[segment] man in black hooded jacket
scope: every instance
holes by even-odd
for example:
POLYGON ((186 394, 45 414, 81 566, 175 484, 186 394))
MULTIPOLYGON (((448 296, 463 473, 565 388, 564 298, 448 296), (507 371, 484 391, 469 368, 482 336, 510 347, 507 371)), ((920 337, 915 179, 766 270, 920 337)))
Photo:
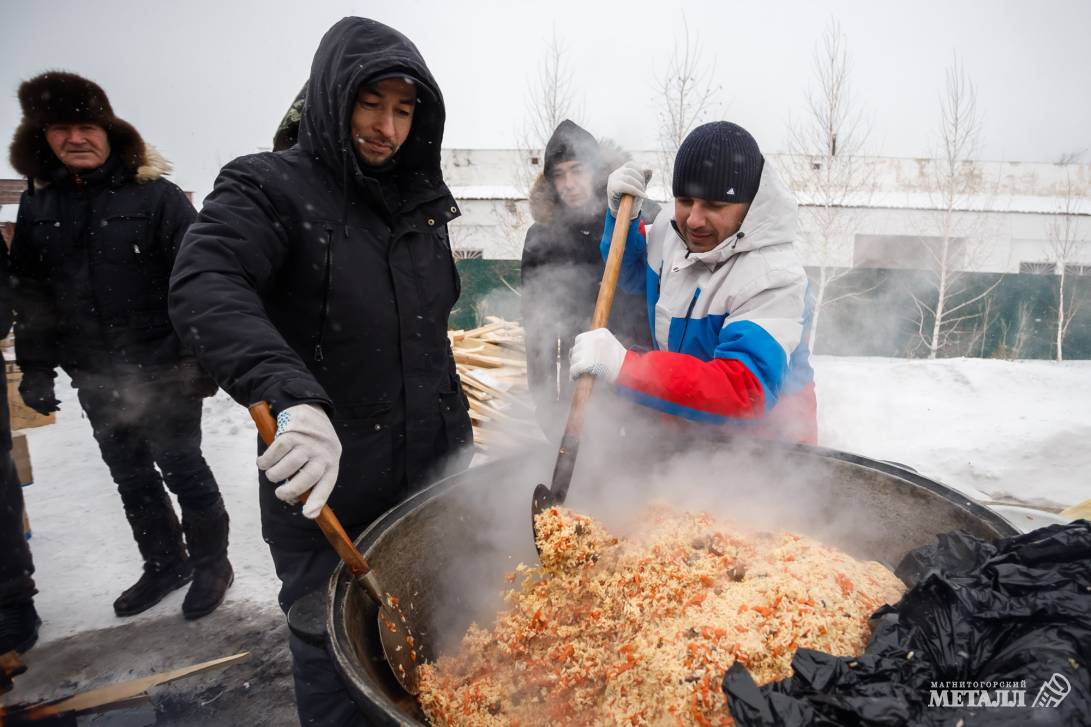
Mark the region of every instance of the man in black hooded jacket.
MULTIPOLYGON (((202 362, 224 389, 243 405, 267 401, 278 419, 278 436, 258 460, 263 531, 282 583, 279 600, 285 611, 298 598, 325 585, 338 559, 312 520, 327 501, 352 537, 447 466, 462 466, 473 436, 447 336, 448 317, 460 289, 446 227, 460 212, 440 173, 440 150, 445 114, 441 92, 416 47, 400 33, 370 19, 344 18, 325 33, 313 60, 296 144, 286 150, 243 157, 225 166, 197 221, 187 232, 171 281, 171 316, 180 334, 193 342, 202 362), (311 489, 301 517, 295 499, 311 489)), ((291 636, 298 711, 305 725, 356 724, 361 719, 325 651, 291 636)))
MULTIPOLYGON (((580 126, 567 119, 560 123, 545 146, 543 171, 531 188, 529 199, 533 223, 526 234, 521 263, 522 291, 521 301, 526 344, 529 386, 534 399, 538 420, 547 436, 558 435, 567 415, 573 386, 568 373, 569 353, 576 335, 589 328, 605 266, 598 248, 604 224, 606 179, 609 173, 629 160, 629 156, 608 141, 600 142, 580 126)), ((629 347, 646 347, 651 345, 650 329, 643 301, 618 289, 608 327, 629 347)), ((650 204, 649 223, 658 207, 650 204)))

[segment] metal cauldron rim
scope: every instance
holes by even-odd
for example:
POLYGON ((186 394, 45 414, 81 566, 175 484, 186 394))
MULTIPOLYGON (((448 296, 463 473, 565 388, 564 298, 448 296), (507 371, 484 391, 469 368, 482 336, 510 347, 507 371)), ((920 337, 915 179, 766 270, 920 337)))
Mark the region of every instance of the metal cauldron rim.
MULTIPOLYGON (((847 462, 901 479, 936 495, 985 522, 1003 538, 1019 534, 1016 527, 1004 517, 956 490, 899 464, 877 460, 849 452, 805 444, 787 444, 762 441, 761 446, 806 454, 810 456, 847 462)), ((338 619, 336 605, 344 564, 339 562, 328 582, 326 604, 326 624, 329 646, 338 672, 348 681, 353 681, 354 685, 373 706, 382 710, 391 720, 387 723, 411 726, 425 723, 397 718, 397 706, 384 694, 358 679, 350 679, 344 665, 356 655, 347 652, 348 636, 338 619)), ((468 470, 441 479, 411 496, 406 500, 383 514, 355 539, 356 547, 367 557, 380 536, 392 526, 456 485, 468 470)), ((470 469, 487 469, 526 455, 517 453, 489 461, 470 469)), ((530 492, 528 487, 528 512, 530 492)))

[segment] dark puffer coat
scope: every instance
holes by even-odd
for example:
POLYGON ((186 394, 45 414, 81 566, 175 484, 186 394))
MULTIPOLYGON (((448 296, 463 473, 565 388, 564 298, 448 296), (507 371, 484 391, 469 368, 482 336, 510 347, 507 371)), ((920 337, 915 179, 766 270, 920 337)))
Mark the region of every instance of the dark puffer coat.
MULTIPOLYGON (((436 474, 447 455, 461 454, 473 438, 447 335, 448 316, 460 290, 446 225, 460 213, 439 169, 445 111, 440 91, 414 44, 396 31, 364 18, 347 18, 334 25, 321 42, 311 70, 297 144, 286 151, 241 157, 224 167, 198 219, 186 235, 172 278, 170 309, 175 326, 219 384, 241 405, 267 400, 276 412, 306 402, 327 407, 343 447, 339 479, 328 502, 349 530, 361 528, 436 474), (403 71, 423 84, 410 135, 389 168, 376 170, 358 165, 351 141, 350 120, 359 85, 391 70, 403 71)), ((276 500, 267 482, 261 489, 264 533, 269 542, 291 548, 320 544, 322 537, 314 523, 298 515, 299 508, 276 500)))
MULTIPOLYGON (((569 121, 565 121, 547 145, 545 169, 533 185, 528 199, 534 223, 527 232, 521 260, 522 294, 521 298, 528 364, 528 382, 535 401, 539 420, 549 434, 567 414, 572 391, 568 373, 568 355, 576 335, 589 329, 605 265, 598 247, 602 235, 606 205, 606 181, 609 173, 626 162, 629 156, 610 142, 596 143, 588 133, 569 121), (575 156, 570 149, 562 160, 585 157, 594 172, 593 191, 595 206, 573 215, 559 199, 549 175, 552 165, 551 150, 565 140, 560 137, 566 132, 580 143, 575 156)), ((616 293, 608 327, 626 347, 647 348, 652 344, 644 301, 619 289, 616 293)), ((655 204, 645 201, 645 207, 659 209, 655 204)))
MULTIPOLYGON (((11 251, 11 271, 15 292, 17 359, 23 371, 64 369, 78 386, 86 375, 102 375, 123 381, 172 378, 205 388, 209 382, 183 348, 168 318, 167 297, 171 266, 185 230, 197 214, 180 188, 162 177, 170 168, 162 158, 147 150, 137 134, 129 138, 127 129, 110 131, 112 154, 103 167, 77 177, 62 167, 18 169, 32 178, 35 187, 22 195, 11 251)), ((22 134, 13 142, 12 159, 37 157, 15 146, 45 144, 40 135, 22 134)))

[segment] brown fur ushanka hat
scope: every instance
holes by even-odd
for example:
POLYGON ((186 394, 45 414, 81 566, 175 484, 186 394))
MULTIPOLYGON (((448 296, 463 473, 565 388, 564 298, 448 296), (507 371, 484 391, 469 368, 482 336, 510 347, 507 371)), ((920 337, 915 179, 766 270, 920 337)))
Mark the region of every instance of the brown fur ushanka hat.
POLYGON ((10 148, 10 163, 15 170, 33 180, 48 180, 61 165, 45 140, 45 127, 50 124, 73 123, 92 123, 100 126, 107 131, 113 155, 133 174, 149 160, 144 140, 133 126, 116 116, 103 89, 97 83, 73 73, 62 71, 48 71, 21 83, 18 93, 23 118, 14 135, 10 148))

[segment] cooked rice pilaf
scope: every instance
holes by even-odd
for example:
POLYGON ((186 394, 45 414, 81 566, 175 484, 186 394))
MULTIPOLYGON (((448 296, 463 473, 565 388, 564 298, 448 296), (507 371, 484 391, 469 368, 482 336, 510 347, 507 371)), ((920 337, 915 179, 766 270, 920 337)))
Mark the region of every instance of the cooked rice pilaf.
POLYGON ((905 586, 881 563, 859 561, 836 549, 790 532, 746 534, 707 514, 682 513, 665 506, 654 506, 640 519, 642 530, 623 540, 613 536, 596 521, 563 508, 552 508, 538 515, 542 567, 519 566, 507 579, 522 581, 505 595, 506 605, 490 630, 471 624, 457 652, 422 667, 420 704, 436 726, 587 725, 732 725, 720 684, 725 672, 736 660, 748 668, 759 685, 790 676, 792 653, 801 646, 845 657, 862 653, 870 634, 868 618, 881 604, 899 600, 905 586))

